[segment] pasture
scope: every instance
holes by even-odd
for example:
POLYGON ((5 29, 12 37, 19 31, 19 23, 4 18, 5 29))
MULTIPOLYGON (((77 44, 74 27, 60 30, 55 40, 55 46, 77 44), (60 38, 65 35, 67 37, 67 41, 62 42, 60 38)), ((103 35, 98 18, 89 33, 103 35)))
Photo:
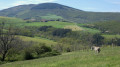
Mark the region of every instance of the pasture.
POLYGON ((120 35, 101 35, 103 36, 107 39, 118 38, 120 38, 120 35))
POLYGON ((102 49, 101 53, 97 54, 93 53, 95 52, 90 50, 88 51, 79 51, 67 53, 63 53, 62 55, 51 57, 42 58, 33 60, 21 61, 14 62, 8 63, 1 65, 0 66, 1 67, 120 67, 120 47, 102 47, 101 51, 102 49))
POLYGON ((3 22, 5 22, 7 24, 11 24, 20 23, 24 23, 25 21, 21 19, 16 18, 4 17, 0 16, 0 23, 3 22))
POLYGON ((100 31, 96 29, 86 28, 87 27, 82 27, 83 25, 87 25, 82 23, 80 24, 67 22, 57 21, 40 22, 34 22, 26 23, 28 22, 21 19, 15 18, 4 17, 0 17, 0 22, 4 22, 8 25, 10 25, 21 28, 21 27, 30 26, 38 27, 45 26, 52 26, 56 28, 63 28, 72 29, 74 31, 84 31, 92 33, 99 33, 100 31))
POLYGON ((46 20, 57 19, 64 19, 60 16, 49 14, 45 16, 41 16, 42 19, 48 19, 46 20))
POLYGON ((44 43, 49 46, 54 45, 56 45, 58 43, 56 42, 55 41, 44 38, 38 37, 30 37, 22 36, 18 36, 24 41, 30 41, 35 42, 39 44, 40 43, 44 43))
POLYGON ((84 27, 83 26, 87 24, 84 23, 83 25, 82 23, 80 24, 81 23, 78 24, 76 25, 80 27, 85 30, 82 31, 86 31, 92 33, 100 33, 101 31, 97 29, 90 28, 84 27))
POLYGON ((25 23, 24 26, 52 26, 58 28, 63 28, 65 26, 70 25, 74 25, 74 23, 70 23, 57 21, 51 21, 47 22, 35 22, 29 23, 25 23))
POLYGON ((80 27, 76 25, 68 25, 63 28, 65 29, 71 29, 73 31, 80 31, 84 30, 80 27))

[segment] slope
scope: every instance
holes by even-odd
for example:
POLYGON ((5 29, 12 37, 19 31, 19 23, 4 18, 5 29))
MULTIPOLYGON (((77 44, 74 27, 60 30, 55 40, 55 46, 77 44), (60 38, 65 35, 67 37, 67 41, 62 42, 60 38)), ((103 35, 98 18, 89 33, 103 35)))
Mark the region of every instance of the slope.
POLYGON ((0 66, 1 67, 118 67, 120 66, 119 62, 120 64, 120 58, 119 54, 120 56, 119 50, 120 52, 120 47, 107 47, 100 49, 102 50, 100 54, 95 54, 94 51, 81 51, 77 52, 65 53, 62 55, 53 57, 49 57, 43 58, 32 60, 25 61, 21 61, 10 63, 5 64, 1 65, 0 66))
POLYGON ((24 19, 35 19, 37 21, 41 20, 42 18, 43 20, 43 17, 46 17, 47 15, 47 18, 45 18, 44 19, 47 19, 48 17, 49 16, 55 16, 59 18, 50 18, 51 19, 62 19, 73 22, 84 23, 88 23, 100 21, 107 21, 116 20, 120 21, 119 16, 120 18, 120 13, 103 12, 89 12, 80 10, 70 7, 55 3, 41 3, 43 4, 30 5, 32 4, 28 5, 22 5, 14 7, 0 11, 0 16, 16 17, 24 19))

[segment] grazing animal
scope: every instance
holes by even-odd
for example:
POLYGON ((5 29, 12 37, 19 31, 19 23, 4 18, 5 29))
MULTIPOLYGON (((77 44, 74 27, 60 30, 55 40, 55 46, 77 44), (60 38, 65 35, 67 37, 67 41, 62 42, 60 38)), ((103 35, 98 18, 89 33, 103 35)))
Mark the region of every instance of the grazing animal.
POLYGON ((97 53, 100 53, 101 49, 100 51, 100 47, 94 46, 93 47, 92 45, 91 50, 93 50, 97 53))

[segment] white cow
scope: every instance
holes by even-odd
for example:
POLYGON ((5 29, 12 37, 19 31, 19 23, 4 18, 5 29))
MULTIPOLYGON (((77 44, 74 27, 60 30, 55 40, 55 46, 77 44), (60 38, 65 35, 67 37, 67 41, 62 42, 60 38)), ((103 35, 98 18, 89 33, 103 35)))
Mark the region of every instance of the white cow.
POLYGON ((100 47, 94 46, 93 47, 92 45, 91 50, 93 50, 97 53, 100 53, 101 49, 100 51, 100 47))

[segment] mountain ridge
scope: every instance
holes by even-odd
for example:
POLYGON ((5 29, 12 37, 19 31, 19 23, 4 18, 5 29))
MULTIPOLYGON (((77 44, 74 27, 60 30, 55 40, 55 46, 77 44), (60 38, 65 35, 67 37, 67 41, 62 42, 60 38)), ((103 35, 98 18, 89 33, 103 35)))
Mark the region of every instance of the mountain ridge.
MULTIPOLYGON (((93 22, 108 21, 120 21, 119 16, 120 18, 120 13, 116 12, 95 12, 85 11, 74 8, 67 6, 56 3, 44 3, 40 4, 36 4, 24 5, 17 6, 3 10, 0 11, 0 16, 15 17, 25 19, 36 19, 38 21, 42 19, 43 19, 43 17, 43 16, 47 16, 47 17, 47 18, 44 18, 45 19, 49 18, 48 17, 49 16, 50 17, 54 16, 52 15, 56 16, 61 17, 66 20, 68 21, 80 23, 89 23, 93 22)), ((60 19, 58 18, 52 18, 55 19, 60 19)))

